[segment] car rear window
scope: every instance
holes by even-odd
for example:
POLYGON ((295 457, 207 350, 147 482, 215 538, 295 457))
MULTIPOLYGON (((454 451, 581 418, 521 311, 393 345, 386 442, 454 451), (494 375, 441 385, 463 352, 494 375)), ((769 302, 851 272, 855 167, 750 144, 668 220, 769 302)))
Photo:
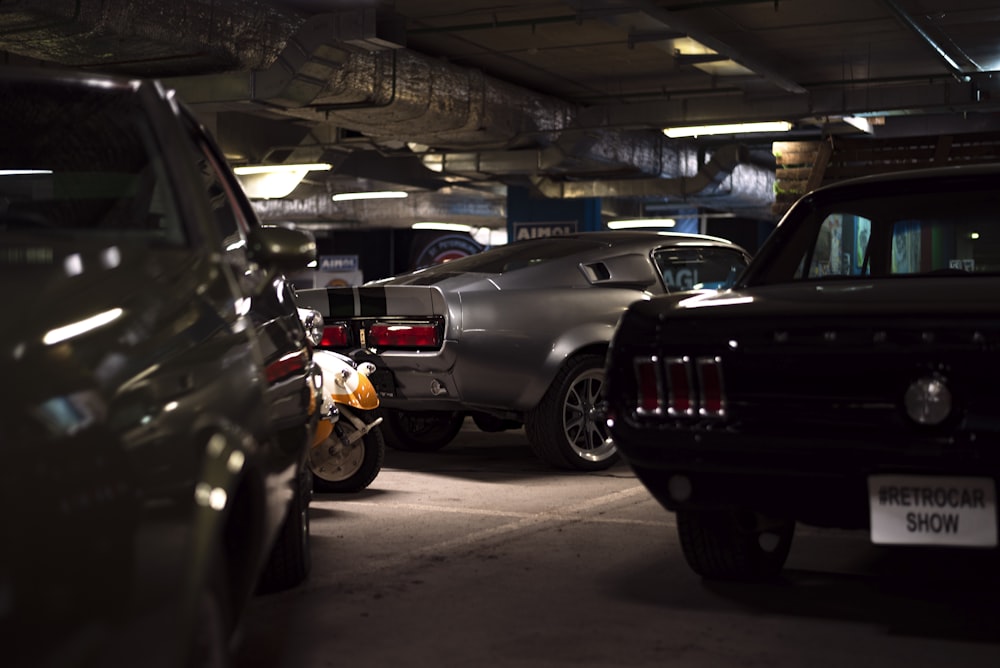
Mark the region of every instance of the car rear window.
POLYGON ((748 263, 746 256, 737 250, 718 247, 699 247, 686 246, 661 249, 653 254, 654 261, 669 292, 696 289, 723 289, 731 287, 748 263))
POLYGON ((159 243, 184 244, 185 237, 152 135, 136 96, 128 90, 112 87, 54 85, 40 82, 8 81, 0 84, 0 125, 3 129, 3 140, 0 144, 0 231, 128 236, 159 243))
POLYGON ((805 210, 805 215, 792 217, 783 222, 775 234, 780 243, 767 250, 755 265, 751 283, 764 283, 809 280, 823 281, 858 277, 873 278, 902 278, 914 276, 966 276, 976 274, 1000 274, 1000 190, 988 179, 941 184, 925 179, 911 188, 887 187, 868 196, 858 196, 857 191, 840 200, 821 201, 805 210))

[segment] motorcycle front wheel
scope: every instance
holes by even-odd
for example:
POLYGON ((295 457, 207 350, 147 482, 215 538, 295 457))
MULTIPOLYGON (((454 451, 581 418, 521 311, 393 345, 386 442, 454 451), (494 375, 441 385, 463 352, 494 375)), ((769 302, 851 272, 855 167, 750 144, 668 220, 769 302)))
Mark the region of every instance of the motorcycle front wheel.
MULTIPOLYGON (((386 445, 380 426, 373 427, 361 438, 356 440, 349 446, 345 446, 336 432, 340 429, 349 437, 358 430, 343 415, 337 425, 337 430, 321 443, 311 448, 309 455, 309 465, 313 474, 314 490, 319 493, 353 493, 367 488, 380 472, 385 455, 386 445)), ((377 416, 374 411, 356 411, 367 424, 377 416)))

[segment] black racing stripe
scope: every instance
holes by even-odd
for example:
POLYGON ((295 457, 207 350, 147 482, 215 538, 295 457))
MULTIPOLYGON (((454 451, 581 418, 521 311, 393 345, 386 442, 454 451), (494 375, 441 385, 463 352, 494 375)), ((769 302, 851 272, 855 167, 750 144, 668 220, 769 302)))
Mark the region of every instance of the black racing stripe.
POLYGON ((382 316, 387 315, 387 305, 386 292, 384 288, 368 287, 370 288, 358 288, 357 291, 359 296, 360 308, 360 315, 369 316, 382 316))
POLYGON ((327 293, 329 313, 328 317, 335 318, 348 318, 354 316, 354 288, 327 288, 327 293))

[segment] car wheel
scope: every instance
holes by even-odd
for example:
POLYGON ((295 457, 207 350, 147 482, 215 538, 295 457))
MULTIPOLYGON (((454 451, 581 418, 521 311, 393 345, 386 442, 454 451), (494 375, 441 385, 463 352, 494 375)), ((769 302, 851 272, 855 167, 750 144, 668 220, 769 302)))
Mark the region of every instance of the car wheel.
POLYGON ((316 492, 331 493, 352 493, 365 489, 377 476, 381 469, 385 457, 386 444, 379 426, 374 427, 350 446, 344 446, 336 434, 336 430, 344 430, 348 435, 358 432, 353 424, 342 415, 334 433, 324 441, 310 449, 309 461, 313 476, 313 487, 316 492))
POLYGON ((299 477, 297 488, 266 565, 261 575, 258 585, 258 592, 267 593, 289 589, 302 583, 308 576, 311 566, 310 542, 309 507, 312 495, 312 474, 307 470, 303 470, 299 477))
POLYGON ((610 437, 599 411, 604 381, 604 359, 601 355, 586 354, 570 358, 560 371, 537 407, 527 413, 525 423, 526 433, 533 450, 540 459, 555 467, 588 471, 603 470, 614 464, 618 460, 617 450, 610 437))
POLYGON ((780 573, 788 556, 796 524, 790 520, 768 520, 748 511, 716 510, 678 510, 676 514, 678 534, 684 555, 690 567, 703 578, 740 581, 758 581, 774 578, 780 573))
POLYGON ((452 411, 402 411, 385 408, 382 412, 384 419, 381 425, 386 444, 394 449, 406 451, 427 452, 439 450, 451 442, 461 430, 464 420, 464 413, 452 411))

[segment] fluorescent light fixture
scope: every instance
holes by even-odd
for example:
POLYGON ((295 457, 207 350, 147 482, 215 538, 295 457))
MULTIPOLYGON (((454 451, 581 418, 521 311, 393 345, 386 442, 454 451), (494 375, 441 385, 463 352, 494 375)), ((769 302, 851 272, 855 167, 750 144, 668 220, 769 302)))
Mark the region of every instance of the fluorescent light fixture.
POLYGON ((32 169, 2 169, 0 172, 0 176, 32 175, 39 174, 52 174, 52 170, 32 169))
POLYGON ((456 223, 434 222, 419 222, 411 225, 411 229, 419 230, 453 231, 458 232, 472 232, 475 228, 469 225, 456 223))
POLYGON ((508 244, 508 234, 505 228, 495 229, 484 226, 475 226, 464 224, 426 221, 412 224, 410 229, 419 230, 429 230, 459 232, 466 232, 479 244, 485 246, 496 246, 508 244))
POLYGON ((257 165, 238 166, 233 169, 234 173, 238 175, 269 174, 276 174, 288 172, 329 171, 333 166, 328 163, 301 163, 295 164, 257 165))
POLYGON ((731 134, 774 132, 783 132, 791 130, 792 124, 785 121, 771 121, 767 122, 736 123, 730 124, 665 128, 662 132, 667 136, 672 138, 687 137, 696 137, 704 135, 731 134))
POLYGON ((383 199, 404 198, 408 197, 408 193, 404 191, 370 191, 372 192, 339 193, 332 196, 332 201, 343 201, 373 199, 383 199))
POLYGON ((248 197, 255 199, 276 199, 286 197, 296 188, 309 171, 329 171, 333 166, 327 163, 302 163, 300 164, 284 164, 240 166, 233 169, 248 197))
POLYGON ((614 230, 624 229, 663 228, 670 228, 676 225, 675 219, 669 218, 647 218, 645 219, 636 219, 609 221, 607 227, 614 230))

